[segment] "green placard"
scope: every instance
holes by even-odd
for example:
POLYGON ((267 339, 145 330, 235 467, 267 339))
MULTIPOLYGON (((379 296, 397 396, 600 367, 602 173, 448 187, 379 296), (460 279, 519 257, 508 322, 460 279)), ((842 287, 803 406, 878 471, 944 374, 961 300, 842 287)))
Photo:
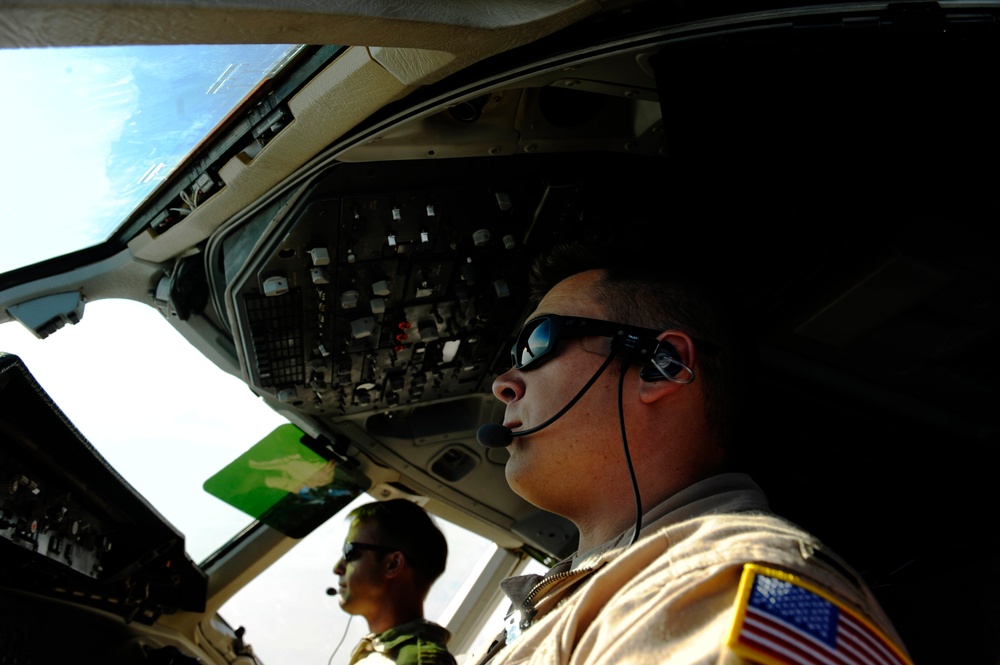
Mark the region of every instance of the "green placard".
POLYGON ((204 483, 204 490, 288 536, 300 539, 332 516, 370 486, 370 481, 363 475, 333 460, 326 459, 302 443, 304 432, 293 424, 286 424, 279 427, 204 483))

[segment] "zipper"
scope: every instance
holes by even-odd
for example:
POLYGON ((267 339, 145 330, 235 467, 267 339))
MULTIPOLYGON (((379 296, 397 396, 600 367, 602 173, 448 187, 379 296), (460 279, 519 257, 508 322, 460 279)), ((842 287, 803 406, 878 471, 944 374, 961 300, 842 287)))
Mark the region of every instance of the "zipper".
POLYGON ((505 622, 506 643, 509 644, 519 637, 531 624, 539 612, 534 602, 547 595, 551 596, 562 590, 571 589, 571 587, 599 569, 603 563, 594 567, 584 568, 557 573, 547 577, 533 587, 522 603, 520 608, 514 610, 506 617, 505 622))

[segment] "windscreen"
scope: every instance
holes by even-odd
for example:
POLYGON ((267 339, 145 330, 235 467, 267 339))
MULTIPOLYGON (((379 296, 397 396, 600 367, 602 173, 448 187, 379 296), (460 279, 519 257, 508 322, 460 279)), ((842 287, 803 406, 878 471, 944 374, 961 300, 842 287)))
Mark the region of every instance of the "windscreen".
POLYGON ((99 244, 107 240, 141 202, 264 81, 274 75, 301 47, 286 45, 149 45, 130 46, 0 49, 0 87, 9 103, 0 106, 0 121, 8 129, 0 169, 4 195, 0 201, 0 219, 5 220, 4 242, 0 244, 0 273, 99 244))

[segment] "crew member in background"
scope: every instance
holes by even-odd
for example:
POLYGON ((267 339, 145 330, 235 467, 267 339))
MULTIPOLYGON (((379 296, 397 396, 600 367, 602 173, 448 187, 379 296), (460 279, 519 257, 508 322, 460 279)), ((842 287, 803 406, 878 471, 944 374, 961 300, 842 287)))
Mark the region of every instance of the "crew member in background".
POLYGON ((505 628, 483 659, 484 663, 596 664, 876 663, 902 665, 910 662, 895 631, 868 587, 847 565, 809 533, 770 512, 763 492, 747 475, 732 471, 732 449, 748 443, 735 427, 746 401, 747 360, 756 350, 721 305, 703 289, 668 277, 669 253, 654 240, 650 257, 579 245, 558 248, 535 264, 532 287, 536 305, 512 349, 512 368, 494 380, 493 393, 506 404, 504 425, 486 425, 478 433, 481 444, 509 447, 506 477, 513 490, 532 504, 570 519, 579 529, 579 550, 545 575, 504 579, 502 586, 512 603, 505 628))
POLYGON ((445 569, 448 545, 442 533, 422 508, 404 498, 362 505, 348 514, 351 523, 342 554, 333 571, 339 578, 339 604, 348 614, 364 616, 370 631, 354 649, 350 662, 371 665, 394 663, 398 665, 455 665, 455 660, 445 647, 451 635, 445 628, 424 619, 423 603, 433 583, 445 569))

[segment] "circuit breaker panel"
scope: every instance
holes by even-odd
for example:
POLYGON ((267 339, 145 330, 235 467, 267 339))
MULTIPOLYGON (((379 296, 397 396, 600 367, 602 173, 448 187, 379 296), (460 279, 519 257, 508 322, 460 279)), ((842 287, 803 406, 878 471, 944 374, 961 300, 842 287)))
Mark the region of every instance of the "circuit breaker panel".
POLYGON ((251 384, 288 404, 322 417, 341 416, 486 392, 495 374, 509 367, 510 339, 528 304, 527 274, 536 253, 584 218, 587 182, 597 176, 587 169, 587 161, 562 158, 529 160, 451 160, 439 163, 390 163, 377 166, 341 164, 295 201, 294 209, 282 211, 283 223, 246 263, 231 288, 240 347, 251 384))

